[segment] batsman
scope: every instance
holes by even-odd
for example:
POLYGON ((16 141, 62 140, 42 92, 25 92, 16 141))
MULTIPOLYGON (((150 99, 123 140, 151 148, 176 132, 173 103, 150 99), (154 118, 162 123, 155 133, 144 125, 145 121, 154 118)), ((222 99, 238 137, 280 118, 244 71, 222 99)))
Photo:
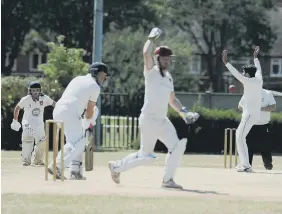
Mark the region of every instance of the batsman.
MULTIPOLYGON (((53 119, 64 123, 64 130, 66 139, 66 143, 64 147, 64 167, 70 166, 70 180, 84 180, 87 178, 83 176, 82 157, 85 147, 89 142, 85 134, 88 133, 90 126, 94 124, 96 119, 95 108, 97 100, 100 94, 100 87, 105 86, 109 76, 107 65, 101 62, 95 62, 90 67, 89 72, 87 75, 75 77, 68 85, 58 102, 53 112, 53 119), (85 130, 88 130, 86 133, 85 130)), ((48 170, 50 174, 56 173, 56 178, 61 179, 62 174, 60 169, 61 161, 60 155, 58 154, 56 164, 56 172, 53 172, 53 164, 49 165, 48 170)))

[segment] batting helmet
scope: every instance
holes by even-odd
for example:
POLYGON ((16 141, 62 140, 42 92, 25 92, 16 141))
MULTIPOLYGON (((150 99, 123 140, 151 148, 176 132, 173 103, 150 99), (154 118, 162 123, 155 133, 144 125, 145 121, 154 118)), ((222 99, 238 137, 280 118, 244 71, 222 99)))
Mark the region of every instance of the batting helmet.
POLYGON ((93 77, 96 77, 99 72, 104 72, 108 75, 106 76, 110 76, 108 72, 108 68, 107 65, 101 62, 95 62, 93 63, 92 63, 90 67, 89 72, 93 77))
POLYGON ((154 55, 163 56, 174 56, 172 50, 167 46, 160 46, 156 48, 154 52, 154 55))

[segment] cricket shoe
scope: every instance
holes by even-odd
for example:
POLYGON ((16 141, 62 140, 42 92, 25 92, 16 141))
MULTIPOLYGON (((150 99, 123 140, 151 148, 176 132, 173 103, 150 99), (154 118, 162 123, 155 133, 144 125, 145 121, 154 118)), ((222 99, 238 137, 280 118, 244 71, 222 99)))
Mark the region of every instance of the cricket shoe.
POLYGON ((272 164, 270 165, 265 165, 265 169, 268 170, 272 170, 273 166, 272 164))
MULTIPOLYGON (((61 179, 62 177, 63 175, 65 180, 67 179, 63 174, 62 176, 61 171, 57 166, 56 168, 56 173, 55 171, 56 175, 56 179, 61 179)), ((54 174, 53 170, 53 166, 52 165, 48 167, 48 171, 52 176, 54 174)))
POLYGON ((40 166, 44 166, 44 163, 41 161, 36 161, 38 162, 33 161, 31 164, 31 166, 38 166, 36 167, 40 166))
POLYGON ((237 166, 236 166, 235 169, 236 167, 237 172, 252 172, 252 167, 237 166))
POLYGON ((113 181, 117 184, 121 183, 120 182, 120 173, 118 172, 114 172, 114 163, 116 162, 112 161, 111 162, 110 160, 108 165, 111 172, 111 176, 113 181))
POLYGON ((178 189, 182 189, 184 188, 180 185, 176 184, 174 180, 172 179, 168 180, 170 181, 164 182, 163 180, 162 187, 165 188, 178 189))
POLYGON ((70 174, 70 180, 86 180, 86 177, 84 176, 79 172, 71 171, 70 174))
POLYGON ((27 162, 25 160, 22 165, 25 166, 29 166, 31 164, 27 162))

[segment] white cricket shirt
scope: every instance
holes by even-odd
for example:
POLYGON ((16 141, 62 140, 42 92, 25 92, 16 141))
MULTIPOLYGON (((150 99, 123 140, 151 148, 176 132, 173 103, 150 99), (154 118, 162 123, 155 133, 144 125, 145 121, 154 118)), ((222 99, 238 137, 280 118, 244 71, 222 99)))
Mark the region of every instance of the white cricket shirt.
POLYGON ((145 115, 154 117, 159 118, 163 118, 167 116, 168 108, 169 101, 171 92, 173 92, 174 91, 173 80, 169 72, 168 71, 164 71, 165 76, 163 77, 161 76, 159 68, 155 65, 151 70, 146 70, 148 69, 144 68, 145 86, 145 91, 144 102, 143 106, 141 110, 142 114, 145 115))
POLYGON ((236 68, 235 68, 229 63, 226 64, 226 66, 235 78, 237 79, 243 84, 244 88, 244 94, 243 92, 244 99, 243 108, 243 112, 242 116, 245 116, 250 115, 256 117, 258 120, 260 116, 261 107, 262 93, 262 88, 263 84, 261 68, 260 64, 257 58, 255 58, 254 61, 256 68, 257 66, 257 70, 255 76, 256 77, 250 78, 246 77, 239 73, 236 68))
MULTIPOLYGON (((267 106, 276 104, 276 102, 273 95, 270 91, 263 89, 262 95, 261 106, 261 107, 265 107, 267 106)), ((258 125, 264 125, 269 123, 270 121, 271 112, 261 111, 260 114, 260 120, 255 124, 258 125)), ((239 105, 242 106, 243 106, 244 101, 244 97, 243 95, 240 101, 239 100, 239 105)))
POLYGON ((66 106, 69 111, 74 113, 78 116, 80 117, 83 113, 86 108, 89 101, 96 102, 100 94, 100 87, 97 83, 95 79, 90 75, 92 74, 87 74, 87 75, 75 77, 68 85, 56 105, 61 105, 66 106))
POLYGON ((26 95, 28 96, 23 97, 18 104, 19 107, 24 109, 23 119, 22 120, 22 124, 28 123, 31 124, 44 124, 43 121, 44 109, 46 106, 53 105, 54 101, 48 96, 47 95, 39 96, 39 100, 37 101, 35 101, 33 100, 31 95, 26 95))

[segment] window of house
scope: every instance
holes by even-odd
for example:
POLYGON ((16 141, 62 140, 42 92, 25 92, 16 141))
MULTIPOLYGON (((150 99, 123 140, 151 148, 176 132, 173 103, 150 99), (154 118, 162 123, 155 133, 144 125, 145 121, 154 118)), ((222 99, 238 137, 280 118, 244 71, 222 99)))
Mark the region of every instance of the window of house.
MULTIPOLYGON (((10 62, 10 53, 7 53, 6 55, 5 62, 5 66, 8 66, 10 62)), ((17 61, 15 58, 13 66, 11 70, 14 71, 16 71, 17 67, 17 61)))
POLYGON ((199 55, 194 55, 189 58, 190 60, 190 73, 193 74, 201 74, 201 56, 199 55))
POLYGON ((31 71, 38 71, 38 67, 39 65, 47 62, 47 54, 37 53, 31 53, 29 59, 30 72, 31 71))
POLYGON ((282 77, 282 58, 280 59, 271 59, 271 63, 270 74, 271 77, 282 77))

